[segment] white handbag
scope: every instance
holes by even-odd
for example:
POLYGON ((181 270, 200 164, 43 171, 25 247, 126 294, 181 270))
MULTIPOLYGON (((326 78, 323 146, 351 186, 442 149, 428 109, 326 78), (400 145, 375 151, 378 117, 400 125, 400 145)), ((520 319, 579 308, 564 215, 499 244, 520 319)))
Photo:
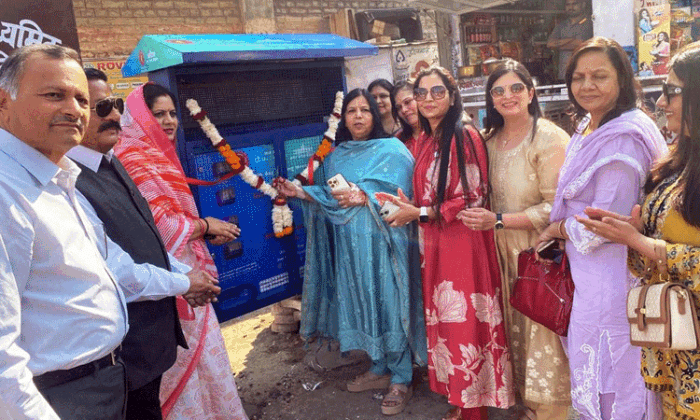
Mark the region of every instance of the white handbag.
POLYGON ((692 294, 685 286, 677 283, 665 282, 636 287, 630 290, 627 299, 627 314, 630 325, 630 340, 632 345, 677 350, 692 350, 700 348, 700 327, 692 294))

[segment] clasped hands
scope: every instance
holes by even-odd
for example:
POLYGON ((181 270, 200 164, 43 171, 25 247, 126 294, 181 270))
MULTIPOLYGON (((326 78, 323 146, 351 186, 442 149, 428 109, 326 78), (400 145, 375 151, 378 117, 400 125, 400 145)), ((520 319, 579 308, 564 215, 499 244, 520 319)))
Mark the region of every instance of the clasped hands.
POLYGON ((190 281, 190 287, 183 297, 193 308, 206 305, 217 300, 216 296, 221 292, 221 288, 218 286, 219 281, 208 273, 198 269, 194 269, 186 274, 190 281))
POLYGON ((459 212, 455 217, 459 220, 467 227, 473 230, 488 230, 493 229, 497 221, 496 214, 484 208, 478 207, 473 208, 468 208, 459 212))

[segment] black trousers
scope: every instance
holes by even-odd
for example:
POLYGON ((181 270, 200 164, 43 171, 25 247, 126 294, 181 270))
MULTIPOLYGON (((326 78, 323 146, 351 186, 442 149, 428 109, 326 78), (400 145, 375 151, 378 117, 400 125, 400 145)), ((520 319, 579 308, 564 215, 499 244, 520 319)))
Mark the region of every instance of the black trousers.
POLYGON ((39 390, 62 420, 124 420, 126 405, 126 381, 125 370, 123 362, 119 361, 114 365, 103 368, 90 375, 56 386, 39 390))
POLYGON ((159 394, 162 375, 142 387, 128 392, 126 415, 126 420, 163 420, 160 403, 159 394))

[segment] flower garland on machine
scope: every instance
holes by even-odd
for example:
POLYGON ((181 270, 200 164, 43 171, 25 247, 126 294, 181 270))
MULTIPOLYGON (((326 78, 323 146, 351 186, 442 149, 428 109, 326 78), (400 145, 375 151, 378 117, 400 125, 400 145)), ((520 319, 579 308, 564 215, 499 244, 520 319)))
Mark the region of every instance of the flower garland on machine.
MULTIPOLYGON (((289 235, 293 232, 292 221, 292 212, 287 203, 286 197, 269 184, 265 182, 262 176, 256 174, 248 167, 249 162, 246 153, 232 150, 230 146, 220 134, 213 123, 209 120, 205 111, 201 109, 196 100, 188 99, 185 104, 192 116, 197 122, 215 147, 224 158, 230 167, 234 176, 239 174, 244 181, 252 187, 271 197, 273 202, 272 217, 274 235, 278 238, 289 235)), ((332 145, 340 118, 340 111, 342 106, 343 92, 337 92, 333 110, 328 122, 329 126, 317 150, 310 159, 308 167, 294 178, 293 182, 299 185, 313 185, 313 173, 320 165, 332 150, 332 145)))
POLYGON ((293 233, 292 220, 292 212, 287 204, 286 197, 270 185, 263 180, 262 176, 256 174, 250 169, 248 159, 245 153, 233 151, 226 141, 220 134, 214 125, 208 118, 205 111, 200 108, 196 100, 192 99, 188 99, 185 104, 192 116, 200 125, 200 126, 214 146, 225 159, 229 165, 234 175, 240 175, 243 180, 252 187, 271 197, 273 202, 272 217, 274 235, 279 238, 293 233))
POLYGON ((323 138, 316 151, 309 160, 309 165, 300 174, 296 175, 292 182, 299 186, 314 185, 313 173, 325 159, 332 150, 332 146, 341 116, 342 104, 344 97, 344 93, 339 91, 336 94, 333 111, 329 117, 327 130, 324 134, 323 138))

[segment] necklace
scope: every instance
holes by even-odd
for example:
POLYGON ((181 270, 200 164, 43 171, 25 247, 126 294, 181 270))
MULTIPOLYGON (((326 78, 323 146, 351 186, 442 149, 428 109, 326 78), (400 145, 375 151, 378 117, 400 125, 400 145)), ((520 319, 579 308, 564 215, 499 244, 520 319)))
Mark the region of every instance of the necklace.
POLYGON ((527 135, 529 135, 532 129, 532 124, 528 123, 529 128, 526 130, 524 130, 524 134, 518 136, 522 131, 515 135, 507 138, 502 130, 499 134, 499 138, 501 145, 501 149, 506 148, 511 141, 515 139, 519 139, 518 143, 522 142, 527 135))

